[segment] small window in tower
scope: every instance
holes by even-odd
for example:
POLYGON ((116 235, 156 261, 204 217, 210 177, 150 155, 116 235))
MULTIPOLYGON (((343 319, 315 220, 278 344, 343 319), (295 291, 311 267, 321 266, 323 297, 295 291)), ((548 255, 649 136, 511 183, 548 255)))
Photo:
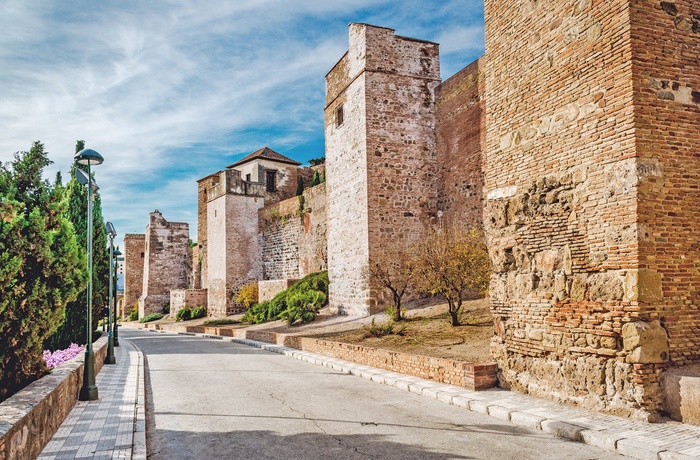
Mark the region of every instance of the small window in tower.
POLYGON ((275 177, 275 171, 266 171, 266 191, 271 192, 275 192, 276 190, 275 177))
POLYGON ((343 124, 344 120, 344 106, 341 104, 335 108, 335 115, 336 127, 340 127, 343 124))
POLYGON ((245 180, 249 182, 251 181, 251 175, 249 172, 247 175, 246 173, 245 180))
POLYGON ((141 258, 144 258, 145 254, 144 252, 141 252, 141 258))

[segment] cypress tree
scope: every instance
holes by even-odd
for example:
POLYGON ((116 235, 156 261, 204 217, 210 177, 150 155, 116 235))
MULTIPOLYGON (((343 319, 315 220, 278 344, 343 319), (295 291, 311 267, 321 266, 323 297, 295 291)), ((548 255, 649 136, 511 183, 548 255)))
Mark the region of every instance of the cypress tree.
POLYGON ((51 163, 40 142, 34 142, 30 151, 15 154, 15 161, 8 165, 0 165, 0 293, 0 401, 4 399, 44 373, 47 369, 42 358, 43 343, 56 329, 63 319, 66 304, 75 299, 84 285, 84 264, 81 260, 72 225, 66 215, 67 204, 63 188, 51 185, 42 179, 42 170, 51 163))
MULTIPOLYGON (((95 193, 93 207, 93 293, 92 324, 93 330, 96 328, 108 299, 109 255, 107 244, 107 237, 101 210, 101 201, 99 193, 95 193)), ((86 286, 75 301, 69 303, 66 307, 65 322, 47 341, 45 345, 47 349, 54 350, 67 348, 71 343, 85 344, 87 333, 86 326, 87 310, 86 312, 87 294, 86 286)), ((75 170, 79 167, 87 173, 87 168, 82 166, 74 164, 71 169, 71 178, 66 186, 66 193, 68 197, 68 218, 72 222, 84 267, 83 276, 87 279, 86 253, 87 241, 87 189, 75 179, 75 170)), ((79 140, 76 144, 76 153, 83 149, 85 145, 85 141, 79 140)))

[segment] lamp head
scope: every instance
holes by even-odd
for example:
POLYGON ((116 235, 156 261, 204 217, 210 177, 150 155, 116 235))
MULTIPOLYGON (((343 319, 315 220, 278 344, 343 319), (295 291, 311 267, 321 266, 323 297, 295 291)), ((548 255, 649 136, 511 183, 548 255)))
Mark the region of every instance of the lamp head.
POLYGON ((97 165, 102 164, 104 160, 102 156, 96 151, 91 149, 83 149, 75 154, 74 161, 79 164, 86 165, 97 165))
POLYGON ((112 238, 116 237, 117 235, 116 231, 112 223, 110 222, 106 222, 105 225, 106 230, 109 236, 112 238))
POLYGON ((113 251, 113 254, 115 258, 122 255, 121 251, 118 248, 113 251))

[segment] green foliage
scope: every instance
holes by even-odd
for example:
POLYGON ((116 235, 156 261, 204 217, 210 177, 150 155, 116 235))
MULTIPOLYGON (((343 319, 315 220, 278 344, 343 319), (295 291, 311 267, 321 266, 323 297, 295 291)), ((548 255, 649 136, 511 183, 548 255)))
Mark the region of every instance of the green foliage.
POLYGON ((205 317, 206 315, 206 310, 205 308, 201 306, 197 306, 197 307, 191 309, 191 319, 195 319, 205 317))
POLYGON ((309 164, 312 166, 316 166, 322 164, 324 164, 326 159, 324 155, 323 157, 314 158, 309 160, 309 164))
POLYGON ((170 313, 170 305, 169 303, 164 305, 161 311, 164 315, 170 313))
POLYGON ((299 175, 297 185, 296 194, 297 196, 301 196, 303 192, 304 188, 303 178, 300 176, 299 175))
POLYGON ((192 316, 191 317, 192 311, 188 308, 181 308, 176 314, 176 320, 177 322, 190 320, 192 316))
POLYGON ((318 185, 322 182, 321 181, 320 175, 318 171, 314 171, 314 172, 311 185, 314 186, 318 185))
POLYGON ((132 321, 137 321, 138 319, 139 311, 138 304, 135 304, 129 314, 129 320, 132 321))
POLYGON ((253 324, 257 324, 282 319, 286 320, 290 325, 309 322, 315 320, 316 312, 326 304, 328 289, 328 273, 325 271, 311 274, 305 277, 286 290, 279 293, 271 300, 258 303, 251 306, 244 316, 243 321, 253 324))
MULTIPOLYGON (((93 210, 93 293, 92 330, 96 328, 102 309, 108 302, 109 276, 109 248, 107 235, 102 214, 100 196, 98 192, 94 195, 93 210)), ((71 169, 71 178, 65 188, 68 201, 67 213, 74 229, 82 263, 81 274, 87 281, 86 255, 87 241, 87 196, 86 187, 80 184, 75 177, 78 166, 87 173, 86 166, 73 165, 71 169)), ((86 306, 87 292, 85 283, 77 301, 70 302, 66 305, 65 322, 44 344, 45 348, 52 350, 67 348, 71 343, 84 343, 87 335, 87 310, 86 306)), ((76 153, 85 148, 85 141, 78 140, 75 149, 76 153)))
POLYGON ((404 324, 395 330, 395 323, 393 320, 389 320, 386 324, 382 325, 376 325, 373 317, 371 324, 366 330, 369 335, 375 337, 381 337, 392 334, 397 335, 402 335, 407 326, 408 325, 404 324))
POLYGON ((152 313, 139 320, 140 323, 145 323, 153 321, 162 319, 164 317, 162 313, 158 313, 156 312, 157 313, 152 313))
POLYGON ((208 326, 225 325, 236 324, 240 324, 240 321, 232 319, 226 318, 222 318, 224 319, 211 319, 204 321, 203 325, 208 326))
POLYGON ((58 183, 53 186, 41 178, 44 168, 51 163, 40 142, 34 142, 30 151, 17 153, 12 163, 0 165, 0 329, 0 400, 4 399, 47 371, 42 357, 43 343, 63 321, 66 304, 76 299, 84 284, 84 261, 76 241, 73 227, 66 214, 67 204, 64 188, 58 183))
POLYGON ((257 282, 253 282, 243 286, 240 290, 235 301, 241 304, 246 308, 250 308, 254 304, 258 302, 258 287, 257 282))

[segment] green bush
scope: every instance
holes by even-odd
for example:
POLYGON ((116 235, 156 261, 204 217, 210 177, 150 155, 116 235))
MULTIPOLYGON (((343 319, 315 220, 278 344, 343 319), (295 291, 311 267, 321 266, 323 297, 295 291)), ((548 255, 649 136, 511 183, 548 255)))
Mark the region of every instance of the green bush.
POLYGON ((138 305, 135 305, 129 314, 129 321, 136 321, 138 320, 139 312, 138 305))
POLYGON ((253 324, 257 324, 280 319, 284 319, 291 325, 309 322, 315 320, 316 312, 326 304, 329 281, 327 271, 310 274, 286 290, 279 293, 271 300, 258 303, 251 306, 244 316, 243 321, 253 324))
POLYGON ((224 319, 211 319, 204 321, 203 325, 208 326, 225 325, 236 324, 240 324, 240 321, 232 319, 226 318, 222 318, 224 319))
POLYGON ((191 319, 195 319, 200 318, 206 316, 206 310, 204 307, 198 306, 191 310, 191 319))
POLYGON ((402 335, 407 326, 406 324, 403 325, 396 330, 394 329, 395 323, 393 319, 383 325, 376 325, 373 317, 371 324, 366 330, 369 335, 375 337, 381 337, 392 334, 397 335, 402 335))
POLYGON ((177 322, 190 320, 192 316, 192 311, 188 308, 182 308, 177 312, 176 316, 176 320, 177 322))
POLYGON ((169 304, 165 304, 161 311, 161 313, 163 313, 165 315, 170 313, 170 304, 168 303, 169 304))
POLYGON ((152 313, 139 320, 140 323, 144 323, 153 321, 158 320, 163 318, 163 314, 161 313, 152 313))

